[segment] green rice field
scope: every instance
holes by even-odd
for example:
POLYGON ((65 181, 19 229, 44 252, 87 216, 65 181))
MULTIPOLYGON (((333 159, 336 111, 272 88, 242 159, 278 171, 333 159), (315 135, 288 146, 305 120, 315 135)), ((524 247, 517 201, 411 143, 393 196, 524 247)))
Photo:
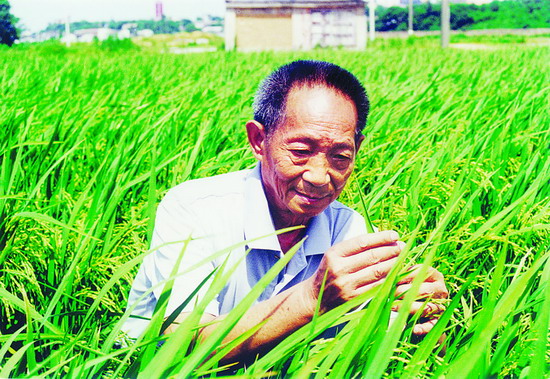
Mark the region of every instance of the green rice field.
MULTIPOLYGON (((508 44, 492 50, 446 50, 424 43, 382 43, 363 52, 320 50, 301 52, 163 54, 132 49, 66 48, 52 44, 39 48, 0 49, 0 377, 149 378, 213 377, 230 374, 245 378, 283 377, 302 378, 497 378, 542 378, 550 373, 550 260, 550 47, 508 44), (251 103, 259 81, 280 64, 301 58, 328 60, 353 72, 365 86, 371 101, 371 112, 354 174, 339 200, 369 216, 380 229, 397 229, 409 247, 385 284, 364 295, 374 298, 363 311, 349 312, 365 298, 344 305, 318 317, 247 367, 221 367, 220 358, 235 345, 220 343, 261 289, 255 288, 240 307, 235 308, 208 340, 194 344, 202 303, 171 337, 159 337, 163 316, 161 303, 147 333, 133 344, 120 343, 128 291, 141 259, 148 252, 156 208, 165 191, 183 181, 251 167, 256 163, 247 146, 244 123, 252 117, 251 103), (411 335, 413 322, 403 311, 389 328, 387 322, 397 275, 410 262, 431 264, 444 274, 451 295, 446 310, 431 333, 421 340, 411 335), (346 323, 335 339, 314 339, 323 329, 346 323), (447 341, 442 345, 437 342, 444 333, 447 341)), ((403 309, 415 299, 412 292, 402 299, 403 309)), ((216 273, 213 286, 223 286, 224 276, 216 273)), ((275 277, 290 253, 268 275, 275 277)))

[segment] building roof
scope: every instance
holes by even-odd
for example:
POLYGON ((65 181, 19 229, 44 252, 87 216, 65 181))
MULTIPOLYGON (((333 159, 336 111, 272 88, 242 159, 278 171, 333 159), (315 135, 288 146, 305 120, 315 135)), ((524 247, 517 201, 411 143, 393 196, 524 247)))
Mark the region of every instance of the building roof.
POLYGON ((225 0, 227 7, 232 8, 299 8, 303 7, 307 8, 330 7, 335 7, 364 6, 364 0, 225 0))
POLYGON ((274 3, 328 3, 364 3, 364 0, 274 0, 224 0, 228 3, 261 3, 267 5, 274 3))

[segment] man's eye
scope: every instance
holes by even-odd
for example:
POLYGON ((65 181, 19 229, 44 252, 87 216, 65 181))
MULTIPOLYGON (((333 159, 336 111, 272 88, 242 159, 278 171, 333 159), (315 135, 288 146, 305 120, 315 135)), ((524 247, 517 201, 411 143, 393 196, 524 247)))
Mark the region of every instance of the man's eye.
POLYGON ((336 156, 335 154, 335 158, 339 160, 346 161, 351 159, 351 157, 346 155, 341 154, 337 154, 336 156))
POLYGON ((310 151, 306 149, 292 149, 291 151, 293 155, 297 156, 298 157, 305 157, 309 155, 310 155, 310 151))

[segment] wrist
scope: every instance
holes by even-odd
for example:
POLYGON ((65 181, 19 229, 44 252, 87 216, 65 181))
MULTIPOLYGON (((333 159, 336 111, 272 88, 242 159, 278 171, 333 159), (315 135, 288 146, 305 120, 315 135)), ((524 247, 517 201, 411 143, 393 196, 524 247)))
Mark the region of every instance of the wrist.
MULTIPOLYGON (((300 283, 297 287, 298 290, 297 293, 299 299, 300 305, 303 310, 304 316, 311 320, 316 312, 318 302, 318 298, 319 292, 314 290, 313 282, 311 278, 307 280, 300 283)), ((321 306, 318 312, 323 314, 323 307, 321 306)))

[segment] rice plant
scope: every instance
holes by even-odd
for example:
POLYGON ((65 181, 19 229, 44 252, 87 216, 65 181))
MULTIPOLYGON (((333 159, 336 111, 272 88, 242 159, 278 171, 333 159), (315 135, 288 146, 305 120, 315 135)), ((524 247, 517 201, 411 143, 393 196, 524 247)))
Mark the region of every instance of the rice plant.
MULTIPOLYGON (((544 377, 549 371, 550 188, 549 49, 511 46, 491 51, 445 51, 414 45, 407 47, 380 46, 363 52, 317 51, 305 53, 213 53, 176 56, 135 51, 108 52, 95 49, 25 48, 0 51, 0 342, 0 377, 42 377, 66 375, 73 377, 181 377, 231 375, 246 377, 461 377, 544 377), (244 124, 251 116, 252 97, 259 81, 275 67, 300 58, 324 59, 341 65, 356 74, 366 87, 373 106, 354 175, 340 200, 361 212, 366 209, 374 225, 381 229, 398 229, 409 247, 385 284, 365 295, 374 299, 361 311, 349 312, 366 299, 361 298, 319 316, 263 356, 253 357, 246 366, 225 366, 221 357, 236 344, 220 345, 224 337, 269 280, 267 276, 206 341, 194 342, 203 303, 171 337, 162 336, 162 303, 147 334, 133 344, 121 344, 120 328, 126 316, 126 295, 141 259, 148 253, 156 206, 165 191, 182 181, 252 167, 255 162, 247 147, 244 124), (420 341, 412 336, 413 321, 402 310, 390 326, 388 321, 395 282, 404 266, 422 262, 436 266, 445 276, 452 296, 434 331, 420 341), (335 338, 316 338, 324 329, 341 325, 335 338), (446 334, 445 344, 437 343, 446 334)), ((231 266, 214 273, 211 297, 231 272, 231 266)), ((405 306, 415 300, 413 291, 401 300, 405 306)), ((289 253, 268 275, 277 275, 289 253)), ((163 289, 169 294, 170 280, 163 289)))

